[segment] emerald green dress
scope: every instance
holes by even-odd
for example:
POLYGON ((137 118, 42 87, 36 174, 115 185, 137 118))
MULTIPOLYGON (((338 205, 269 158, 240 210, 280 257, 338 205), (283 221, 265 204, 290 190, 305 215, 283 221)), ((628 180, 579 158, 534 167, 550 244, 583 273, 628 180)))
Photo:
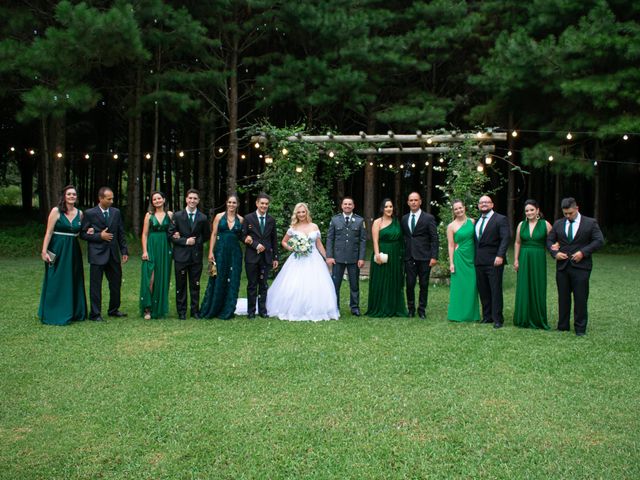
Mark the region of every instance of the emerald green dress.
POLYGON ((144 315, 145 310, 149 308, 152 319, 164 318, 168 312, 168 301, 171 272, 171 248, 167 234, 170 224, 170 217, 166 214, 161 224, 153 213, 149 220, 149 230, 147 240, 147 250, 149 259, 142 262, 141 269, 140 304, 140 314, 144 315))
POLYGON ((211 318, 230 319, 234 317, 240 284, 240 280, 242 268, 242 251, 239 243, 242 227, 240 220, 236 217, 233 227, 229 230, 226 214, 219 220, 218 232, 214 252, 217 268, 217 276, 209 278, 200 313, 203 318, 211 318))
POLYGON ((519 266, 517 277, 516 294, 514 316, 514 324, 519 327, 549 330, 546 307, 546 280, 547 276, 545 247, 547 235, 546 222, 542 220, 538 220, 531 235, 527 221, 523 222, 520 229, 521 248, 518 260, 519 266))
POLYGON ((47 249, 57 255, 52 265, 45 264, 45 270, 38 315, 42 323, 52 325, 67 325, 73 321, 86 320, 87 312, 82 255, 77 237, 80 231, 81 224, 80 210, 71 223, 62 211, 55 225, 53 234, 47 249))
POLYGON ((374 262, 374 254, 371 258, 367 317, 408 317, 408 312, 405 301, 404 288, 403 257, 403 235, 400 223, 397 219, 393 219, 392 223, 380 230, 379 235, 379 252, 388 254, 388 262, 380 265, 374 262))
POLYGON ((457 322, 476 322, 480 320, 480 313, 474 261, 475 261, 475 248, 474 239, 475 231, 473 222, 469 218, 454 234, 454 241, 457 245, 454 254, 453 261, 455 272, 451 275, 450 284, 450 295, 448 311, 448 319, 457 322))

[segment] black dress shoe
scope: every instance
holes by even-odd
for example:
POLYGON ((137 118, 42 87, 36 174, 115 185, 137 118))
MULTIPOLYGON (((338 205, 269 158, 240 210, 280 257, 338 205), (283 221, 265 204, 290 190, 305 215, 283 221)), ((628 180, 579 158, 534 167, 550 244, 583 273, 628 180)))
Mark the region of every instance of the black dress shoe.
POLYGON ((196 319, 200 319, 202 318, 198 312, 191 314, 191 318, 196 319))
POLYGON ((265 318, 269 318, 269 315, 266 313, 260 313, 260 317, 265 318))
POLYGON ((179 314, 178 315, 178 319, 181 320, 186 320, 186 314, 182 313, 181 313, 179 314))
POLYGON ((116 312, 109 313, 109 316, 112 317, 127 317, 127 313, 122 312, 118 310, 114 311, 116 312))
POLYGON ((487 319, 483 319, 480 323, 484 324, 488 324, 493 323, 491 320, 487 319))
POLYGON ((585 332, 576 332, 576 336, 585 336, 585 332))
POLYGON ((494 329, 498 329, 503 327, 503 323, 497 322, 495 323, 494 324, 494 329))
POLYGON ((361 313, 359 309, 357 308, 351 310, 352 315, 357 316, 357 317, 361 316, 361 313))
POLYGON ((102 316, 98 316, 94 318, 89 319, 92 321, 100 322, 104 322, 105 321, 102 316))
POLYGON ((248 319, 255 319, 255 313, 248 313, 247 316, 248 319))
POLYGON ((426 314, 423 312, 419 312, 418 315, 420 319, 426 319, 426 314))

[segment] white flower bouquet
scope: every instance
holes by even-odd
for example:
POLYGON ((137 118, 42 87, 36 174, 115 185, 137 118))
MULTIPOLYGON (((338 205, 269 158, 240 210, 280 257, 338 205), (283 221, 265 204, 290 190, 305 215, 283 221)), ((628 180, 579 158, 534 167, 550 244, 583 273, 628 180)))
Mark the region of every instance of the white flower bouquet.
POLYGON ((311 241, 307 236, 295 234, 287 241, 287 245, 292 248, 293 253, 296 258, 307 256, 312 252, 313 246, 311 241))

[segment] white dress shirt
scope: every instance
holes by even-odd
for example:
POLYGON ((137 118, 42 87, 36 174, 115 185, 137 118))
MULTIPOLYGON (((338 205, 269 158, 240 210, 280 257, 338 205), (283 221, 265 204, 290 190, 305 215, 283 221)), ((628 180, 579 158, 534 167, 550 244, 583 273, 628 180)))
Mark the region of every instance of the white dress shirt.
MULTIPOLYGON (((476 236, 479 240, 480 236, 480 228, 483 222, 482 221, 482 216, 481 216, 476 223, 475 228, 476 236)), ((483 229, 483 233, 486 228, 487 224, 494 213, 491 209, 487 214, 483 214, 485 215, 485 219, 483 229)))

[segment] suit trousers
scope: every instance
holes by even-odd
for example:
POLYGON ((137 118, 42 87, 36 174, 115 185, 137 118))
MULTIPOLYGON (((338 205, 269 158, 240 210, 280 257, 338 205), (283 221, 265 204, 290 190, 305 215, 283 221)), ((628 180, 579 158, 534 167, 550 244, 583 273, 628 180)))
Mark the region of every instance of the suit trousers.
POLYGON ((245 263, 245 270, 248 282, 247 287, 247 313, 250 315, 255 313, 257 301, 258 307, 258 313, 261 315, 268 315, 266 305, 268 286, 267 282, 272 265, 262 261, 255 263, 245 263))
POLYGON ((190 296, 190 306, 191 316, 199 312, 200 282, 203 266, 201 262, 187 264, 175 262, 176 294, 176 301, 177 311, 179 315, 186 315, 187 305, 187 279, 188 281, 190 296))
POLYGON ((352 311, 355 309, 359 309, 359 274, 360 270, 357 265, 357 263, 337 263, 332 266, 332 279, 335 287, 338 307, 340 306, 340 291, 345 269, 347 270, 348 274, 350 290, 350 300, 349 304, 352 311))
POLYGON ((119 309, 121 301, 121 289, 122 271, 121 264, 110 258, 108 263, 102 265, 90 264, 90 295, 91 307, 90 318, 94 319, 101 316, 102 285, 103 273, 107 277, 110 295, 108 313, 113 314, 119 309))
POLYGON ((573 293, 574 307, 574 328, 576 333, 585 333, 587 328, 588 316, 587 307, 589 292, 589 281, 591 270, 576 268, 570 265, 563 269, 556 271, 556 279, 558 291, 558 307, 559 317, 557 329, 563 331, 570 331, 571 294, 573 293))
POLYGON ((490 265, 478 265, 475 267, 476 271, 477 286, 482 306, 482 323, 492 323, 501 325, 504 323, 503 312, 503 281, 504 265, 497 267, 490 265))
POLYGON ((419 290, 418 313, 425 315, 428 301, 428 291, 431 266, 429 266, 429 260, 421 261, 417 261, 413 259, 405 260, 406 283, 407 289, 406 293, 407 303, 407 307, 410 314, 414 314, 416 310, 415 301, 415 289, 417 281, 419 281, 419 290))

